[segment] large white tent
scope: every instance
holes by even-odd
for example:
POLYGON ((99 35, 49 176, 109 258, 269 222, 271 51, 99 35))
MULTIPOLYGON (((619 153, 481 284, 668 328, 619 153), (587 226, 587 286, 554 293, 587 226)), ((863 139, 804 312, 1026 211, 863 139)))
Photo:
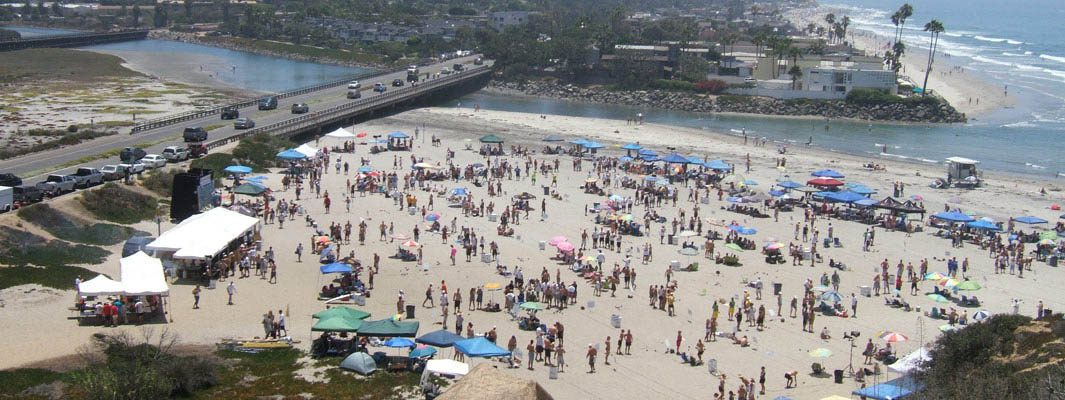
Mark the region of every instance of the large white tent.
POLYGON ((325 135, 327 137, 345 139, 351 139, 355 138, 355 135, 349 131, 341 127, 325 135))
POLYGON ((258 218, 246 216, 237 212, 218 207, 191 217, 164 233, 158 238, 146 246, 146 250, 160 252, 173 252, 172 258, 179 259, 202 259, 209 256, 215 256, 223 250, 233 241, 252 231, 261 222, 258 218))
POLYGON ((132 296, 147 295, 159 295, 168 296, 169 288, 163 270, 161 260, 152 257, 140 251, 130 256, 120 259, 120 276, 124 294, 132 296))
POLYGON ((303 154, 309 158, 313 158, 317 156, 318 150, 306 144, 304 144, 294 149, 294 150, 302 154, 303 154))
POLYGON ((888 369, 897 373, 906 374, 918 369, 921 368, 923 363, 932 360, 929 351, 922 347, 915 351, 898 360, 894 363, 888 366, 888 369))
POLYGON ((123 293, 123 285, 101 274, 94 278, 80 283, 78 289, 81 296, 97 296, 118 295, 123 293))

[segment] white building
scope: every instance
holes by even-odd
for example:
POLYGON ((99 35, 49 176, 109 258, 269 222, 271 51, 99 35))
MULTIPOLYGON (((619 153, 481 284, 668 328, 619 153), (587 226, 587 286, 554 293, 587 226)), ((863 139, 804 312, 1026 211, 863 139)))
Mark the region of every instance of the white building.
POLYGON ((509 26, 515 26, 524 24, 528 22, 530 15, 535 14, 535 12, 525 11, 503 11, 499 12, 492 12, 490 16, 490 24, 495 30, 500 31, 509 26))
POLYGON ((850 62, 839 62, 823 61, 819 66, 807 68, 803 74, 803 89, 809 91, 815 91, 847 93, 856 88, 864 88, 884 90, 890 93, 897 93, 897 84, 895 75, 892 71, 881 69, 867 69, 850 62))

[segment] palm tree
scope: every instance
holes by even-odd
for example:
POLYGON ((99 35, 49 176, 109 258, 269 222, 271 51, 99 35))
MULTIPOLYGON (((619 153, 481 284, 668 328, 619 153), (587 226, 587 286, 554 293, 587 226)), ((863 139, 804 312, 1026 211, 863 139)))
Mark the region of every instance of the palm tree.
POLYGON ((843 16, 840 25, 842 29, 841 40, 841 41, 845 41, 847 29, 850 23, 850 18, 847 16, 843 16))
POLYGON ((752 42, 756 47, 756 57, 760 57, 762 48, 766 43, 767 39, 767 36, 764 32, 756 34, 752 40, 752 42))
POLYGON ((933 19, 925 25, 923 30, 930 33, 930 44, 929 55, 925 75, 924 82, 922 86, 922 96, 926 96, 928 92, 927 84, 929 75, 931 71, 938 42, 939 34, 945 31, 943 24, 940 21, 933 19))
POLYGON ((833 33, 832 28, 835 23, 835 16, 833 13, 829 13, 825 16, 825 20, 828 26, 828 30, 830 42, 832 41, 832 37, 833 33))
POLYGON ((899 17, 899 28, 896 35, 896 42, 901 41, 902 34, 904 27, 906 19, 913 15, 913 7, 909 3, 905 3, 898 9, 897 13, 899 17))
POLYGON ((729 49, 729 55, 732 55, 733 45, 737 42, 738 38, 736 34, 729 33, 722 37, 721 41, 722 47, 723 52, 727 46, 729 49))
POLYGON ((891 15, 891 21, 894 26, 894 35, 893 40, 897 42, 898 41, 900 25, 902 17, 901 11, 897 11, 891 15))
POLYGON ((797 83, 802 76, 803 75, 802 70, 798 65, 792 65, 788 72, 792 79, 792 90, 798 90, 797 83))
POLYGON ((815 24, 811 22, 806 27, 806 32, 811 35, 815 33, 816 29, 816 24, 815 24))

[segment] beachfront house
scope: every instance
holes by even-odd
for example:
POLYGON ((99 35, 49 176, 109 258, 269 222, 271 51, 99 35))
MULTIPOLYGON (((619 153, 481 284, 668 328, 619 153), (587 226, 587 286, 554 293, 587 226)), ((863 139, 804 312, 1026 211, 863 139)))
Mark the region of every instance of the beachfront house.
POLYGON ((522 25, 528 22, 531 15, 540 14, 536 12, 526 11, 500 11, 496 12, 492 12, 489 17, 489 23, 491 27, 498 31, 501 31, 507 27, 512 26, 517 26, 522 25))
POLYGON ((850 62, 841 62, 823 61, 820 65, 803 69, 803 89, 809 91, 831 92, 845 94, 856 88, 864 88, 882 90, 892 93, 897 92, 897 82, 893 72, 882 68, 876 69, 864 69, 860 66, 850 62))

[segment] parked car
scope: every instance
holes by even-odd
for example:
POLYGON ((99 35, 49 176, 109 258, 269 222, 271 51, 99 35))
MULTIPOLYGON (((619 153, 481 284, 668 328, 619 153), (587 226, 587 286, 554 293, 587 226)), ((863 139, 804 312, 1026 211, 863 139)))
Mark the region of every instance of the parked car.
POLYGON ((444 67, 440 71, 442 75, 449 75, 453 72, 448 67, 444 67))
POLYGON ((208 136, 208 132, 202 127, 197 126, 185 127, 183 134, 183 138, 185 142, 198 142, 207 140, 208 136))
POLYGON ((464 70, 465 68, 464 64, 460 63, 455 63, 452 68, 455 72, 459 72, 464 70))
POLYGON ((144 172, 147 167, 139 160, 133 163, 129 163, 119 164, 118 166, 123 173, 124 176, 127 172, 131 175, 135 175, 140 174, 144 172))
POLYGON ((222 110, 221 115, 221 120, 227 120, 239 118, 239 110, 235 107, 227 107, 222 110))
POLYGON ((305 103, 294 103, 291 107, 291 113, 296 114, 301 114, 309 112, 309 106, 305 103))
POLYGON ((483 65, 483 60, 479 57, 475 59, 473 63, 475 64, 473 65, 483 65))
POLYGON ((70 174, 77 179, 76 186, 85 188, 103 183, 103 176, 101 172, 95 168, 81 167, 76 170, 74 174, 70 174))
POLYGON ((72 176, 66 175, 68 176, 52 174, 48 176, 45 181, 37 183, 36 187, 49 196, 54 197, 69 192, 74 191, 77 179, 72 176))
POLYGON ((352 89, 359 89, 361 88, 361 84, 358 80, 354 80, 350 82, 349 83, 347 87, 349 90, 352 89))
POLYGON ((278 100, 277 96, 269 96, 260 100, 258 106, 258 110, 269 110, 276 109, 278 105, 278 100))
POLYGON ((120 160, 125 163, 131 163, 141 159, 146 155, 145 151, 141 149, 133 147, 125 147, 120 153, 120 160))
POLYGON ((22 185, 23 183, 22 179, 15 175, 11 173, 2 173, 0 176, 0 186, 16 187, 22 185))
POLYGON ((189 158, 198 158, 208 154, 208 149, 206 145, 202 143, 191 143, 187 145, 187 153, 189 158))
POLYGON ((234 129, 250 129, 255 127, 255 123, 252 119, 248 118, 237 118, 234 123, 234 129))
POLYGON ((381 93, 386 92, 387 88, 383 83, 377 82, 379 83, 375 83, 373 91, 376 92, 381 93))
POLYGON ((14 191, 13 187, 0 186, 0 212, 7 212, 12 210, 15 208, 14 191))
POLYGON ((112 181, 121 179, 125 177, 125 170, 121 168, 117 165, 105 165, 100 169, 101 175, 102 173, 104 181, 112 181))
POLYGON ((186 148, 178 146, 168 146, 163 150, 162 155, 167 161, 172 162, 180 162, 188 159, 188 154, 186 148))
POLYGON ((361 94, 361 90, 355 89, 353 90, 348 90, 347 93, 346 97, 349 99, 358 99, 362 97, 361 94))
POLYGON ((155 239, 152 236, 146 235, 131 236, 123 245, 122 254, 122 258, 128 257, 140 251, 144 251, 147 245, 155 239))
POLYGON ((395 87, 400 87, 404 86, 404 81, 400 79, 394 79, 392 82, 392 86, 395 87))
POLYGON ((44 194, 42 190, 34 186, 24 185, 26 186, 17 186, 13 188, 15 202, 18 207, 42 201, 43 200, 44 194))
POLYGON ((154 154, 150 154, 143 157, 140 161, 146 168, 151 169, 162 167, 167 164, 167 160, 160 155, 154 154))

